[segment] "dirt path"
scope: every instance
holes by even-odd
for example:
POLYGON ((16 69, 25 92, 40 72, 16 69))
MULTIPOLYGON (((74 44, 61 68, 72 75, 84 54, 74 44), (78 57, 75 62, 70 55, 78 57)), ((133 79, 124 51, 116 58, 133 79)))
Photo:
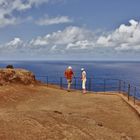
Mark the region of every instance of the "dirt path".
POLYGON ((119 97, 115 95, 92 94, 88 94, 84 95, 78 91, 73 91, 68 93, 67 91, 49 87, 43 86, 36 86, 34 87, 30 86, 12 85, 10 86, 6 86, 0 87, 0 140, 140 140, 140 119, 134 111, 119 97))

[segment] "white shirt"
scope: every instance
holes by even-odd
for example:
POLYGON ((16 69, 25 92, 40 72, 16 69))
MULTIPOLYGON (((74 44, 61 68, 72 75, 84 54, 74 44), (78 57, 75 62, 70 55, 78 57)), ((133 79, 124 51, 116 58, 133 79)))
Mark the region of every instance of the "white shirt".
POLYGON ((82 71, 82 80, 86 80, 86 72, 84 71, 82 71))

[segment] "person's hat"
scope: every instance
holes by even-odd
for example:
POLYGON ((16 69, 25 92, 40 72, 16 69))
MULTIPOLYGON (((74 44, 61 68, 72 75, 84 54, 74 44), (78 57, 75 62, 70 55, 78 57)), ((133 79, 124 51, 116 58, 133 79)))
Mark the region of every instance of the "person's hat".
POLYGON ((70 67, 69 65, 68 69, 72 69, 71 65, 70 67))
POLYGON ((81 68, 81 71, 84 71, 84 68, 81 68))

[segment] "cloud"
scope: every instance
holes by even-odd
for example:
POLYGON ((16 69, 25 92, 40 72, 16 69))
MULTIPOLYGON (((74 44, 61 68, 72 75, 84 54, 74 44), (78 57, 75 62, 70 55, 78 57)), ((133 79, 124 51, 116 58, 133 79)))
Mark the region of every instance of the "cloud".
POLYGON ((0 19, 0 27, 3 27, 7 25, 13 25, 17 24, 19 20, 14 17, 9 17, 7 18, 3 16, 1 16, 0 19))
POLYGON ((71 20, 70 18, 66 16, 62 16, 52 17, 50 19, 50 17, 46 15, 44 18, 38 20, 40 21, 37 21, 37 24, 42 26, 43 25, 49 25, 58 24, 67 23, 71 23, 72 22, 72 18, 71 20))
POLYGON ((96 44, 92 41, 86 40, 83 40, 79 41, 74 42, 76 43, 71 43, 67 44, 66 50, 75 49, 79 49, 77 50, 82 49, 80 50, 85 49, 83 50, 87 49, 90 49, 94 47, 95 45, 96 44))
POLYGON ((0 45, 0 55, 1 53, 2 55, 3 51, 13 50, 18 54, 27 55, 31 57, 39 58, 41 57, 45 58, 48 57, 53 58, 54 56, 66 58, 68 57, 72 58, 76 58, 75 57, 80 59, 82 57, 91 59, 96 58, 118 58, 118 59, 127 57, 128 58, 136 57, 139 58, 140 50, 140 24, 139 22, 134 20, 130 20, 128 25, 123 24, 119 26, 116 30, 110 32, 104 32, 100 35, 95 32, 85 28, 73 26, 66 27, 65 29, 50 33, 51 34, 47 34, 44 36, 39 36, 27 42, 22 41, 20 38, 16 38, 9 42, 2 45, 0 45))
POLYGON ((13 38, 15 39, 5 44, 6 47, 9 48, 16 48, 20 47, 23 43, 23 42, 20 38, 16 37, 17 38, 13 38))
POLYGON ((126 24, 121 24, 118 28, 113 31, 104 32, 100 35, 93 31, 87 29, 74 26, 72 26, 68 27, 63 30, 55 32, 54 32, 43 37, 38 37, 30 42, 32 48, 47 48, 47 53, 51 53, 53 52, 57 54, 76 54, 77 52, 77 57, 79 54, 83 54, 85 53, 88 57, 92 56, 103 57, 124 57, 129 57, 135 54, 138 55, 140 52, 140 22, 134 20, 130 20, 128 25, 124 25, 126 24))
POLYGON ((14 38, 14 39, 4 44, 1 44, 0 47, 0 58, 3 59, 7 59, 9 60, 14 59, 18 60, 19 58, 24 59, 26 56, 28 51, 27 50, 25 46, 26 43, 24 41, 17 37, 14 38))
POLYGON ((104 35, 99 37, 97 41, 97 44, 103 47, 111 47, 115 49, 113 50, 120 51, 126 51, 131 50, 135 51, 140 50, 140 22, 138 22, 134 20, 130 20, 129 23, 129 25, 122 24, 121 26, 111 33, 106 35, 104 35))
POLYGON ((68 26, 70 27, 66 27, 64 30, 60 31, 60 30, 56 32, 54 32, 51 34, 47 34, 46 36, 42 37, 38 37, 35 39, 34 39, 30 42, 33 46, 37 46, 38 44, 38 46, 49 45, 66 45, 70 43, 74 43, 78 41, 87 40, 92 40, 94 35, 92 32, 83 28, 81 28, 74 26, 68 26))
POLYGON ((11 14, 10 13, 15 10, 20 11, 21 11, 32 8, 34 6, 40 6, 38 5, 45 3, 47 3, 51 0, 0 0, 0 4, 1 10, 3 13, 11 14))
POLYGON ((44 3, 48 3, 53 1, 57 1, 55 0, 0 0, 0 27, 3 27, 7 25, 12 25, 17 24, 18 21, 16 17, 14 17, 13 12, 16 11, 24 11, 30 9, 34 6, 37 7, 42 4, 44 3))
POLYGON ((12 51, 17 51, 21 49, 25 46, 25 42, 19 38, 17 37, 14 38, 14 39, 4 44, 0 45, 0 48, 1 52, 5 52, 10 53, 11 51, 14 52, 12 51))

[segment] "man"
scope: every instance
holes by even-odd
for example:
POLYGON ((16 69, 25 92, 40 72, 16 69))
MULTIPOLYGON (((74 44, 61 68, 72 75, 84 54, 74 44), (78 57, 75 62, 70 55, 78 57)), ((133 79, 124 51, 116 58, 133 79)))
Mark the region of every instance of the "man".
POLYGON ((86 93, 86 73, 84 69, 85 68, 81 68, 82 73, 81 74, 82 86, 83 93, 86 93))
POLYGON ((71 66, 69 66, 65 71, 65 73, 64 74, 67 80, 68 85, 67 89, 69 93, 70 91, 71 86, 72 82, 72 79, 74 75, 74 73, 71 66))

